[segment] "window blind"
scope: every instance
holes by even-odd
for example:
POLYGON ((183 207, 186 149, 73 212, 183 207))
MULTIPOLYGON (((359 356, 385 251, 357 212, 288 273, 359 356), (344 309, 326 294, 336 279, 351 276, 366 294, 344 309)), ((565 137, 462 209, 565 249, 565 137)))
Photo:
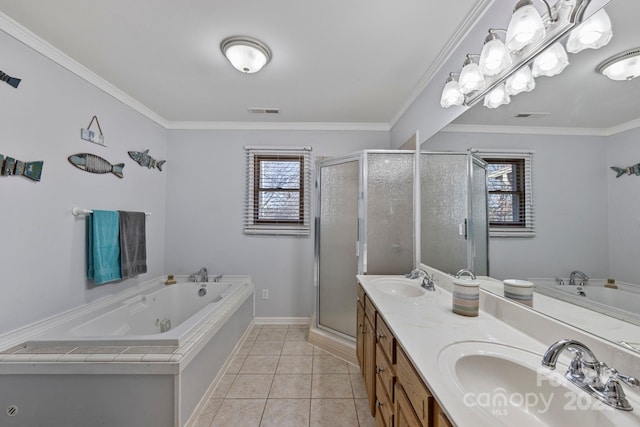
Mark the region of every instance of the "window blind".
POLYGON ((535 237, 535 209, 533 188, 534 151, 513 151, 478 149, 470 150, 488 163, 487 172, 489 228, 490 237, 535 237))
POLYGON ((244 219, 244 234, 281 235, 310 235, 311 199, 311 147, 274 147, 246 146, 246 193, 244 219))

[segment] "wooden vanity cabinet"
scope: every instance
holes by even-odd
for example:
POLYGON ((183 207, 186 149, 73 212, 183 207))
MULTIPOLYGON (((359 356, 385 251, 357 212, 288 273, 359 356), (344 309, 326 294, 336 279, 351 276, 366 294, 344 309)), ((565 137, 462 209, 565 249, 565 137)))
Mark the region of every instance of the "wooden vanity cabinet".
POLYGON ((362 288, 358 285, 357 320, 358 324, 357 343, 358 360, 365 381, 371 413, 375 418, 376 427, 453 427, 444 412, 440 408, 395 337, 362 288))

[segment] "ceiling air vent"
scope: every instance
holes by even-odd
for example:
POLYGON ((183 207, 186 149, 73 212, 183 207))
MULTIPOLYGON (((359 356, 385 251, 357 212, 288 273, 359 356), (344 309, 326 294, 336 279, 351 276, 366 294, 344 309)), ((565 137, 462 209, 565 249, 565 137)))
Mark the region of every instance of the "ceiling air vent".
POLYGON ((277 108, 249 108, 248 111, 253 114, 279 114, 280 110, 277 108))
POLYGON ((548 115, 551 113, 545 112, 521 112, 514 116, 516 118, 540 118, 548 115))

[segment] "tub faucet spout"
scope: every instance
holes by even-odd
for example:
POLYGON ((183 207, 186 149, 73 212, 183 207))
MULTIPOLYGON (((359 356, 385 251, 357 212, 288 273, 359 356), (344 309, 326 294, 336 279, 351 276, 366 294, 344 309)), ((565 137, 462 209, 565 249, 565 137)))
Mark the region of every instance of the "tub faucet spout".
POLYGON ((208 271, 206 267, 202 267, 197 273, 191 274, 188 279, 194 282, 208 282, 208 271))
POLYGON ((570 276, 569 285, 576 285, 576 278, 577 278, 581 279, 580 286, 586 285, 589 279, 589 278, 586 274, 581 271, 577 270, 575 270, 570 273, 570 276))

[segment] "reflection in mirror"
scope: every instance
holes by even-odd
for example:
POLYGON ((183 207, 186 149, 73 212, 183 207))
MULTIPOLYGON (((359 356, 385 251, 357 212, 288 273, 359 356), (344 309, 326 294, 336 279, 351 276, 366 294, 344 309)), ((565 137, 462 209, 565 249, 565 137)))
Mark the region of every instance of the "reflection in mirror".
POLYGON ((471 108, 446 128, 422 145, 422 150, 466 150, 470 148, 533 151, 533 197, 536 213, 535 235, 531 237, 503 238, 495 237, 490 238, 490 276, 500 279, 535 279, 537 290, 609 315, 632 323, 640 311, 640 269, 635 266, 640 258, 640 199, 638 195, 640 176, 625 173, 618 178, 611 167, 627 168, 640 162, 640 78, 624 81, 613 81, 595 71, 598 64, 620 52, 640 46, 640 29, 634 22, 635 17, 640 16, 640 2, 616 0, 605 7, 613 24, 614 36, 608 45, 598 50, 588 49, 569 56, 570 65, 558 76, 536 78, 536 90, 513 97, 511 104, 490 110, 479 104, 471 108), (571 273, 577 270, 584 272, 590 279, 570 285, 571 273), (615 279, 615 286, 605 287, 608 278, 615 279), (598 298, 607 300, 604 306, 598 298))

